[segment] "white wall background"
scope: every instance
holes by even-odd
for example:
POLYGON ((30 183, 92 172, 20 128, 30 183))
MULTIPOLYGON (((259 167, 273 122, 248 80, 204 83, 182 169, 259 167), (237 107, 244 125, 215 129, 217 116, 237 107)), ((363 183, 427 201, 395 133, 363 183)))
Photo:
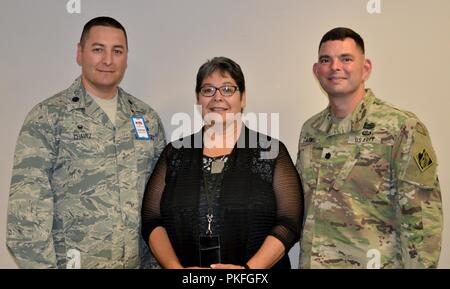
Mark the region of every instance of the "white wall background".
MULTIPOLYGON (((374 68, 368 84, 378 96, 402 108, 415 112, 428 127, 439 158, 439 171, 443 196, 445 224, 440 268, 450 268, 450 197, 447 192, 450 185, 450 154, 448 148, 450 137, 449 89, 450 45, 450 0, 380 0, 381 13, 369 14, 366 8, 368 0, 81 0, 81 13, 69 14, 66 9, 67 0, 0 0, 0 142, 0 268, 13 268, 17 267, 5 247, 7 202, 15 142, 26 113, 38 102, 69 86, 81 71, 75 61, 76 45, 83 26, 90 18, 105 14, 117 19, 127 28, 130 49, 128 70, 122 85, 126 90, 147 102, 159 112, 169 136, 176 127, 170 125, 171 116, 177 112, 186 112, 193 115, 195 77, 199 66, 205 61, 215 56, 228 56, 240 64, 246 77, 248 102, 247 112, 280 112, 280 138, 288 147, 291 157, 295 160, 299 133, 302 122, 326 106, 327 100, 312 75, 311 66, 316 59, 319 40, 326 31, 337 26, 347 26, 359 32, 366 41, 366 56, 373 60, 374 68)), ((297 268, 298 250, 297 245, 290 253, 293 264, 297 268)))

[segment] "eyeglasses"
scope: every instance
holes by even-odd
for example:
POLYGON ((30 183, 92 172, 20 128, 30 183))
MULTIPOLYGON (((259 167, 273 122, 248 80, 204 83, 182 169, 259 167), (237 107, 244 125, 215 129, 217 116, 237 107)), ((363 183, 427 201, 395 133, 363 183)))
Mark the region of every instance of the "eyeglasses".
POLYGON ((201 95, 207 97, 213 97, 218 89, 220 93, 222 96, 232 96, 238 89, 238 87, 237 86, 225 85, 218 88, 213 86, 205 86, 200 89, 200 93, 201 95))

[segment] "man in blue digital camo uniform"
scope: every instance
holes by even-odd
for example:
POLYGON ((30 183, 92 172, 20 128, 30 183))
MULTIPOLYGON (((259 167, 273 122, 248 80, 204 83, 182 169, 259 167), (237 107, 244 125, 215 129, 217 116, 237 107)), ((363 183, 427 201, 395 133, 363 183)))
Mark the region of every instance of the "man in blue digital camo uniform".
POLYGON ((140 235, 140 215, 143 192, 147 181, 165 144, 164 130, 157 113, 145 103, 127 93, 118 86, 124 75, 127 65, 128 46, 126 32, 120 23, 110 17, 97 17, 85 24, 77 52, 77 62, 82 68, 81 76, 67 89, 42 102, 33 108, 26 118, 18 138, 15 153, 8 208, 7 245, 20 268, 128 268, 151 267, 154 262, 140 235))

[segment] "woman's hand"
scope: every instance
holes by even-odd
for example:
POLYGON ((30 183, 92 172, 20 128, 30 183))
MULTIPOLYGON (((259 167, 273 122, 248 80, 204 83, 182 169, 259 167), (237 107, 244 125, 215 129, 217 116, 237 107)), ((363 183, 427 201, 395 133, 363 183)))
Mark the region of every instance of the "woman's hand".
POLYGON ((245 269, 244 267, 240 265, 228 264, 223 264, 219 263, 217 264, 212 264, 210 267, 213 269, 245 269))

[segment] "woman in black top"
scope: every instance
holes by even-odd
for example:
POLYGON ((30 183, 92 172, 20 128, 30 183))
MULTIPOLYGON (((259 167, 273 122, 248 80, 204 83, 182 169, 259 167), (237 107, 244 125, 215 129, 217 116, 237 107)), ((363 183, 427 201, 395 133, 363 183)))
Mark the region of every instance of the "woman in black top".
POLYGON ((238 64, 226 57, 216 57, 202 65, 198 71, 196 88, 197 102, 201 105, 203 118, 206 124, 200 132, 167 145, 163 152, 147 185, 142 207, 142 234, 162 268, 177 268, 200 267, 232 269, 237 268, 291 268, 287 252, 298 241, 303 217, 303 194, 300 179, 284 144, 277 140, 248 129, 242 122, 240 117, 246 101, 244 76, 238 64))

